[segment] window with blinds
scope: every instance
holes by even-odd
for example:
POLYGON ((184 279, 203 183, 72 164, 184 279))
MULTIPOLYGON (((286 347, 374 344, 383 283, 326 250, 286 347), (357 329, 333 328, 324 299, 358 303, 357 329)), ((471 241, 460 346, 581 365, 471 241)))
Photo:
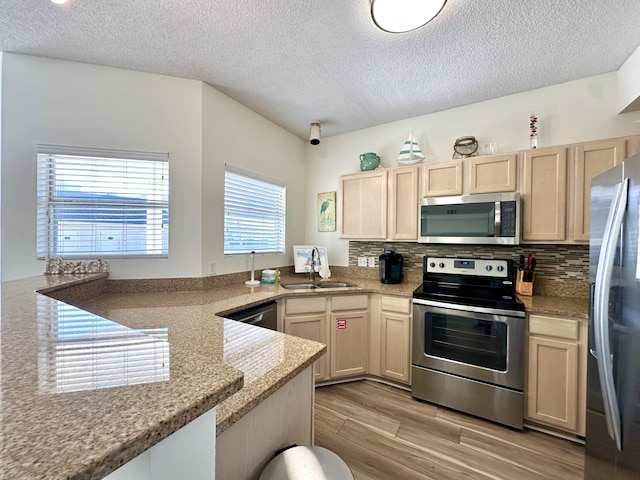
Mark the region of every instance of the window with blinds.
POLYGON ((255 175, 227 165, 225 171, 224 212, 224 254, 246 254, 254 251, 258 253, 285 253, 286 187, 274 181, 261 178, 255 175))
POLYGON ((168 154, 103 150, 47 145, 39 145, 37 156, 37 225, 37 258, 56 256, 65 258, 167 256, 169 232, 169 185, 168 154))

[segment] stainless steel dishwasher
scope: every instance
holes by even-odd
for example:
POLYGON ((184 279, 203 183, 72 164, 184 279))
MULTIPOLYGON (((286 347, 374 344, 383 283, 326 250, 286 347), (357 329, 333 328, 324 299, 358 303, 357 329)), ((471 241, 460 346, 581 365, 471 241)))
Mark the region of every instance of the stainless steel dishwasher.
POLYGON ((277 330, 277 303, 273 300, 272 302, 264 303, 224 315, 224 317, 230 319, 269 329, 273 330, 277 330))

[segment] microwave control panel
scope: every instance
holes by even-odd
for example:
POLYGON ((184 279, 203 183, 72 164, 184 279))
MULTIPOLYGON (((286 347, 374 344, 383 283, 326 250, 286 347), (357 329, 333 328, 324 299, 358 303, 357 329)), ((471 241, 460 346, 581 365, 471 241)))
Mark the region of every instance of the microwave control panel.
POLYGON ((515 201, 504 201, 500 203, 501 214, 500 237, 516 237, 517 213, 517 206, 515 201))

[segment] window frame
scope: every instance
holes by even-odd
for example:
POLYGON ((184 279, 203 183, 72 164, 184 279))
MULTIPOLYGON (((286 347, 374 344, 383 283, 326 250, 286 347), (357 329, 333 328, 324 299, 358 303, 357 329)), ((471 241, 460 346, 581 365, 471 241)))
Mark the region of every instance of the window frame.
POLYGON ((38 259, 57 257, 68 259, 103 258, 109 259, 126 258, 167 258, 169 254, 169 226, 170 202, 169 153, 159 153, 38 144, 36 157, 37 167, 37 230, 36 255, 38 259), (65 252, 65 245, 60 243, 60 226, 65 220, 66 215, 71 230, 76 223, 80 238, 68 244, 76 250, 65 252), (118 238, 111 244, 117 247, 109 250, 100 241, 110 231, 115 232, 118 238), (64 168, 64 161, 70 163, 76 161, 80 165, 76 171, 73 167, 64 168), (109 175, 117 165, 123 172, 120 178, 117 173, 109 175), (106 194, 110 189, 118 192, 106 194), (96 216, 86 216, 89 211, 96 216), (104 177, 104 182, 95 180, 104 177), (89 168, 98 173, 91 174, 89 168))
POLYGON ((275 180, 229 164, 225 164, 223 196, 223 256, 247 255, 252 252, 259 254, 273 254, 277 255, 286 254, 286 184, 281 181, 275 180), (245 238, 235 238, 235 242, 247 242, 247 238, 252 238, 254 243, 244 243, 245 247, 237 246, 232 249, 230 244, 233 233, 231 229, 237 230, 236 235, 242 235, 242 229, 229 224, 229 219, 239 223, 251 223, 248 229, 244 231, 245 238), (273 192, 273 209, 269 209, 270 202, 265 202, 265 198, 257 195, 255 189, 249 189, 250 185, 255 188, 261 187, 262 196, 273 192), (271 237, 264 238, 262 243, 259 239, 260 229, 264 233, 272 233, 271 237), (259 228, 260 221, 265 228, 259 228), (246 182, 241 186, 242 178, 246 182), (233 192, 228 190, 232 187, 233 192), (246 214, 251 211, 251 215, 246 214))

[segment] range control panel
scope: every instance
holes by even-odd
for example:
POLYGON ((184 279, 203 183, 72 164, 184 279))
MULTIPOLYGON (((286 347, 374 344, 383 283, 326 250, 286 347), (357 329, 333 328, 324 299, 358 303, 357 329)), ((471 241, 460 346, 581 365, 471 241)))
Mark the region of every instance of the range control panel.
POLYGON ((502 278, 508 278, 508 260, 492 259, 451 258, 439 257, 427 257, 425 265, 426 273, 432 273, 462 275, 469 275, 502 278))

